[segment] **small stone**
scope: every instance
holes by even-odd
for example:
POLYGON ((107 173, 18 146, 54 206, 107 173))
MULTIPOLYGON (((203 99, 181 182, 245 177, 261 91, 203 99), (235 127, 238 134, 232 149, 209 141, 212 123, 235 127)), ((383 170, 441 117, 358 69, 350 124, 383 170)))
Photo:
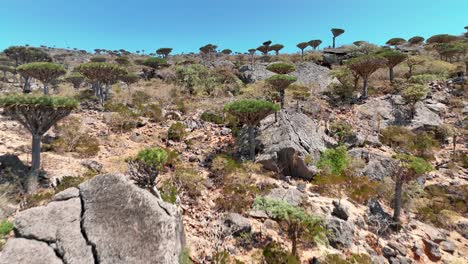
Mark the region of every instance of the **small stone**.
POLYGON ((425 252, 431 261, 439 261, 442 257, 439 247, 435 242, 428 239, 423 239, 423 240, 425 247, 425 252))
POLYGON ((404 246, 393 241, 392 241, 388 243, 388 246, 396 250, 400 255, 405 256, 407 255, 407 250, 404 246))
POLYGON ((276 228, 277 230, 279 226, 277 222, 270 219, 267 219, 263 224, 265 228, 275 230, 276 228))
POLYGON ((100 163, 96 161, 92 160, 86 160, 81 162, 81 165, 85 167, 98 173, 100 173, 102 171, 103 165, 100 163))
POLYGON ((454 243, 448 240, 444 241, 443 240, 440 244, 440 248, 445 251, 450 253, 454 253, 456 248, 454 243))
POLYGON ((385 256, 387 258, 396 257, 397 255, 394 249, 393 249, 388 246, 386 246, 382 248, 382 252, 383 256, 385 256))
POLYGON ((62 201, 67 200, 73 198, 79 197, 79 189, 74 187, 73 187, 65 190, 56 194, 52 199, 54 201, 62 201))
POLYGON ((347 221, 348 217, 349 219, 349 214, 346 208, 338 202, 337 201, 333 201, 334 208, 331 214, 336 217, 341 219, 347 221))
POLYGON ((228 213, 226 217, 224 222, 226 226, 230 228, 230 232, 235 236, 239 236, 243 233, 250 233, 252 228, 249 219, 246 218, 239 214, 235 213, 228 213))

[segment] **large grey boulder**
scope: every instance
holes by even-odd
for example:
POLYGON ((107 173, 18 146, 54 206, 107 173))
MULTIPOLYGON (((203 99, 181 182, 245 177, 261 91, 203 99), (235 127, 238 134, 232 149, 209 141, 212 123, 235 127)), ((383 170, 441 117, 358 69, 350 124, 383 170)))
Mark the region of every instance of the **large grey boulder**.
POLYGON ((185 237, 180 212, 172 205, 168 204, 157 198, 147 191, 137 187, 122 175, 115 174, 99 175, 75 188, 70 188, 56 195, 53 201, 44 206, 29 209, 19 213, 14 222, 15 233, 17 238, 10 239, 0 255, 0 264, 7 263, 65 263, 69 264, 108 263, 144 263, 178 263, 178 259, 185 246, 185 237))
POLYGON ((364 167, 358 171, 359 174, 367 177, 372 180, 383 180, 384 177, 392 176, 395 171, 396 165, 396 160, 391 157, 380 152, 372 149, 362 148, 355 148, 348 151, 348 154, 352 157, 360 159, 364 162, 364 167))
POLYGON ((81 214, 81 203, 79 198, 73 198, 65 201, 52 202, 45 206, 37 207, 20 212, 16 217, 14 223, 16 233, 19 237, 28 238, 49 243, 55 243, 57 247, 58 252, 67 263, 93 263, 92 248, 87 243, 81 232, 80 222, 81 214))
POLYGON ((289 188, 287 189, 279 187, 281 188, 275 188, 271 190, 270 191, 265 197, 269 199, 281 201, 286 202, 290 204, 295 206, 299 206, 307 197, 305 194, 294 188, 289 188))
MULTIPOLYGON (((284 175, 306 179, 311 179, 316 173, 316 169, 310 164, 304 163, 304 157, 309 156, 313 161, 317 161, 320 156, 321 151, 325 150, 327 146, 332 144, 333 140, 324 133, 324 128, 319 126, 316 122, 303 113, 297 112, 287 112, 283 110, 277 114, 277 120, 275 123, 275 115, 271 115, 262 120, 257 132, 256 140, 258 153, 256 161, 262 164, 267 170, 281 171, 284 175)), ((240 148, 243 153, 248 153, 248 147, 246 133, 239 137, 241 145, 240 148)))
POLYGON ((330 244, 333 248, 340 249, 348 248, 352 245, 353 241, 354 231, 354 226, 346 221, 334 217, 329 219, 326 223, 326 227, 329 232, 327 235, 330 244))
MULTIPOLYGON (((290 74, 298 78, 296 82, 298 84, 308 86, 312 86, 318 88, 317 92, 322 92, 326 90, 329 84, 333 82, 333 78, 329 74, 330 70, 313 62, 301 62, 296 64, 296 70, 290 74)), ((252 83, 257 81, 264 80, 274 75, 274 73, 267 70, 266 68, 270 63, 257 63, 252 66, 250 64, 242 66, 239 70, 240 79, 247 83, 252 83)))
MULTIPOLYGON (((47 243, 39 241, 29 239, 21 238, 12 238, 7 242, 2 251, 0 251, 0 264, 63 264, 62 260, 57 257, 53 249, 47 243)), ((84 263, 94 263, 92 262, 81 262, 84 263)))
POLYGON ((180 214, 175 207, 158 199, 149 192, 139 188, 125 179, 123 175, 108 174, 96 177, 80 185, 79 188, 84 206, 83 211, 83 228, 88 240, 95 247, 96 257, 101 264, 132 263, 178 263, 178 258, 185 246, 185 236, 180 214))

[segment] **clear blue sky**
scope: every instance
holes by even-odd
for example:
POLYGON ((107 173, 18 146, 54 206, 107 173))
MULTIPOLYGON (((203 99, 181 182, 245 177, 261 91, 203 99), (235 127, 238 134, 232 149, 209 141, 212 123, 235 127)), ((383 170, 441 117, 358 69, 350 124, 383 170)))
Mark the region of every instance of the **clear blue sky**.
POLYGON ((97 48, 116 49, 124 48, 130 51, 145 49, 147 53, 161 47, 173 47, 175 53, 197 51, 200 46, 209 43, 217 44, 220 49, 229 48, 235 51, 242 51, 259 46, 263 41, 268 40, 285 45, 288 52, 297 51, 295 45, 299 42, 318 38, 323 40, 325 46, 330 45, 331 39, 330 27, 344 28, 347 32, 337 39, 337 44, 351 43, 356 40, 365 40, 380 44, 392 37, 408 38, 415 35, 429 36, 440 33, 459 34, 465 31, 463 27, 468 25, 468 0, 318 0, 269 0, 239 0, 235 1, 219 0, 133 0, 2 0, 0 7, 0 50, 12 45, 29 44, 33 46, 41 45, 76 48, 90 50, 97 48))

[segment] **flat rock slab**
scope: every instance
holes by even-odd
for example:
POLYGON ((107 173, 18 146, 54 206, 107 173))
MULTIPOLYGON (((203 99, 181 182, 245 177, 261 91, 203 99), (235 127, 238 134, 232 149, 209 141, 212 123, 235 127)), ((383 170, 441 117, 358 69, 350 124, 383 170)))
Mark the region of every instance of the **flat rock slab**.
POLYGON ((178 258, 185 245, 184 231, 179 212, 173 206, 155 198, 150 192, 139 188, 125 179, 123 175, 108 174, 96 177, 84 183, 79 186, 84 206, 83 223, 83 228, 90 243, 94 245, 99 263, 104 264, 115 264, 124 263, 128 264, 161 263, 178 263, 178 258))
POLYGON ((87 243, 82 234, 80 225, 81 213, 81 203, 79 198, 73 198, 65 201, 52 202, 45 206, 38 207, 29 209, 19 213, 14 222, 16 233, 21 237, 52 243, 56 243, 58 252, 68 264, 90 263, 94 263, 91 247, 87 243))
POLYGON ((185 246, 185 236, 180 214, 176 207, 160 200, 147 191, 137 187, 122 175, 110 174, 98 176, 82 184, 77 188, 70 188, 56 195, 53 201, 46 205, 19 212, 14 222, 15 233, 18 237, 8 240, 4 249, 0 254, 0 264, 11 264, 15 263, 28 264, 53 264, 57 263, 76 264, 134 264, 158 263, 165 264, 178 263, 178 259, 185 246))
POLYGON ((57 257, 53 249, 49 247, 47 243, 39 241, 21 238, 13 238, 8 241, 0 253, 0 264, 63 264, 62 260, 57 257))

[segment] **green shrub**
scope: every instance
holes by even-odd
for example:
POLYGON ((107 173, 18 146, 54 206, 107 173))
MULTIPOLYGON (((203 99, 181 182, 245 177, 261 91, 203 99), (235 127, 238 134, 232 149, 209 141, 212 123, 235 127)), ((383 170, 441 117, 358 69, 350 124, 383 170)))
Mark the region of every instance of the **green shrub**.
POLYGON ((211 165, 211 172, 218 176, 225 176, 234 172, 240 168, 241 168, 240 164, 239 164, 230 156, 226 154, 219 154, 214 157, 212 162, 211 165))
POLYGON ((371 257, 369 256, 370 255, 353 253, 349 256, 345 258, 344 258, 337 254, 327 254, 321 263, 326 264, 369 264, 373 263, 371 257))
POLYGON ((340 146, 334 149, 328 149, 323 152, 317 164, 318 168, 325 170, 330 173, 336 175, 341 175, 343 171, 347 168, 349 159, 347 152, 346 147, 340 146))
POLYGON ((13 229, 13 224, 10 222, 6 220, 4 220, 0 222, 0 239, 9 234, 13 229))
POLYGON ((439 80, 443 80, 445 79, 443 76, 431 74, 418 74, 420 75, 415 75, 410 77, 409 80, 409 82, 419 84, 424 84, 424 85, 430 82, 439 80))
POLYGON ((168 156, 166 151, 163 149, 155 147, 156 148, 149 148, 139 151, 136 157, 136 160, 140 161, 146 165, 152 167, 156 169, 162 169, 167 160, 168 156))
POLYGON ((265 212, 273 219, 279 223, 284 232, 288 233, 288 238, 292 241, 291 255, 298 256, 297 251, 297 244, 305 240, 316 244, 326 242, 326 229, 323 220, 318 217, 310 215, 300 207, 294 206, 286 202, 277 200, 269 199, 262 197, 256 197, 254 203, 254 207, 265 212))
POLYGON ((185 132, 186 126, 179 122, 175 122, 177 123, 172 124, 169 129, 168 132, 168 139, 171 140, 178 142, 182 141, 184 138, 186 134, 186 130, 185 132))
POLYGON ((178 192, 177 194, 177 189, 170 181, 166 181, 162 186, 160 191, 161 197, 164 201, 169 203, 174 204, 176 203, 178 192))
POLYGON ((60 192, 72 187, 76 187, 87 179, 84 177, 65 176, 65 177, 62 178, 56 188, 56 192, 60 192))
POLYGON ((264 259, 267 264, 298 264, 300 263, 299 259, 295 256, 291 255, 288 251, 282 248, 281 245, 275 242, 271 242, 265 247, 263 251, 263 255, 264 259))
POLYGON ((354 136, 355 134, 351 125, 350 125, 346 122, 341 120, 337 120, 337 121, 332 122, 330 126, 330 131, 335 138, 337 139, 340 144, 345 142, 348 139, 354 136))
POLYGON ((190 258, 190 253, 188 249, 186 248, 184 248, 181 253, 179 257, 179 264, 191 264, 193 263, 190 258))
POLYGON ((419 101, 425 98, 426 97, 429 90, 428 89, 425 85, 415 84, 411 85, 410 85, 405 88, 404 89, 401 94, 406 103, 410 104, 414 104, 419 101))
POLYGON ((204 111, 200 117, 200 119, 204 121, 213 123, 218 124, 223 124, 224 122, 224 118, 222 114, 218 114, 214 112, 210 111, 204 111))
POLYGON ((164 118, 163 113, 161 108, 158 104, 152 103, 144 105, 142 105, 140 107, 140 111, 141 115, 148 118, 153 122, 160 122, 164 120, 164 118))
POLYGON ((257 195, 261 194, 261 190, 255 185, 255 182, 248 174, 239 172, 228 175, 222 179, 223 186, 221 191, 223 196, 215 200, 216 206, 219 210, 227 212, 243 213, 250 208, 254 200, 257 195))
POLYGON ((56 132, 59 137, 51 143, 50 147, 55 151, 59 153, 70 152, 76 152, 80 157, 85 158, 91 157, 97 155, 100 149, 100 144, 98 138, 91 135, 87 132, 81 131, 81 121, 77 118, 73 117, 69 117, 61 121, 60 124, 56 125, 56 132))
POLYGON ((204 178, 200 173, 194 169, 189 167, 180 167, 182 168, 177 168, 171 179, 173 184, 179 191, 182 196, 187 195, 188 197, 193 199, 201 195, 201 193, 204 189, 204 184, 203 186, 204 178))
POLYGON ((143 91, 136 91, 132 93, 132 104, 137 107, 148 103, 151 101, 151 96, 145 92, 143 91))

